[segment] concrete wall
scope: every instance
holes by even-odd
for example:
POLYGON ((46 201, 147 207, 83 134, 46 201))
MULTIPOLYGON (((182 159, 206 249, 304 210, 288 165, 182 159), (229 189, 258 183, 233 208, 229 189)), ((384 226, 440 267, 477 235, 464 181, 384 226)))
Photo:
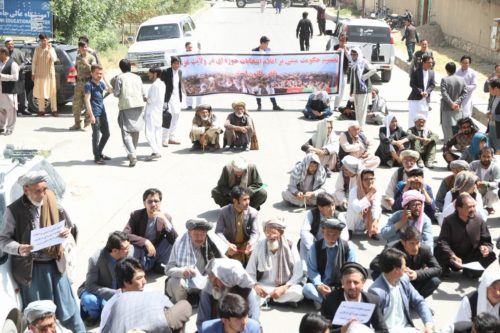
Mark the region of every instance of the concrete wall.
MULTIPOLYGON (((400 15, 404 13, 406 9, 410 10, 410 11, 416 19, 418 8, 418 4, 420 0, 385 0, 385 6, 391 9, 392 13, 396 13, 400 15)), ((377 0, 365 0, 365 10, 370 11, 374 9, 376 5, 377 0)), ((359 10, 362 6, 362 0, 356 0, 356 5, 359 10)))

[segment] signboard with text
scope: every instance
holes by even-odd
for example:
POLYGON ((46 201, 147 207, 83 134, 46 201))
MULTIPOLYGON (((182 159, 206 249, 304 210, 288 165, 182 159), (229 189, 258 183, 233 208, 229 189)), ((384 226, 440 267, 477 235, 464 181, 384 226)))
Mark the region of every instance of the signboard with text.
POLYGON ((13 0, 0 0, 0 35, 5 36, 38 36, 39 33, 45 33, 50 37, 52 37, 52 14, 50 1, 46 0, 31 0, 27 1, 13 0))

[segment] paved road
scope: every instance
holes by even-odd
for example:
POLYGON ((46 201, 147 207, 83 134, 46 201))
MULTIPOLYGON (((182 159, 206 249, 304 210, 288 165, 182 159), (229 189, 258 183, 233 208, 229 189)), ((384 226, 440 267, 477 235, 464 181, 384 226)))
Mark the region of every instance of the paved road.
MULTIPOLYGON (((75 198, 71 213, 81 229, 79 244, 79 265, 74 283, 75 289, 85 279, 88 256, 104 246, 109 232, 123 228, 131 211, 142 207, 141 195, 147 187, 159 187, 164 193, 164 209, 172 215, 175 227, 183 233, 186 219, 196 216, 202 216, 212 221, 216 221, 218 208, 210 198, 210 190, 216 183, 223 165, 230 161, 236 154, 224 151, 216 153, 191 153, 188 135, 193 113, 185 111, 181 114, 179 130, 182 145, 164 148, 161 161, 147 163, 140 160, 134 169, 129 168, 116 120, 117 116, 116 98, 108 97, 106 102, 111 128, 111 138, 105 150, 106 154, 115 158, 105 166, 98 166, 93 163, 90 132, 71 132, 66 129, 72 124, 71 114, 65 114, 59 118, 19 118, 16 130, 11 137, 1 137, 0 142, 13 143, 18 147, 51 149, 52 153, 49 159, 65 178, 75 198)), ((268 185, 269 199, 260 212, 261 217, 283 216, 288 223, 287 234, 293 240, 297 240, 304 213, 290 208, 282 202, 280 193, 287 186, 289 169, 303 156, 300 147, 311 135, 317 123, 302 120, 300 111, 305 104, 308 96, 278 97, 278 103, 288 111, 281 112, 252 112, 257 128, 261 150, 242 153, 248 160, 257 164, 263 180, 268 185)), ((295 52, 299 48, 295 33, 295 26, 305 8, 290 8, 277 15, 270 8, 262 15, 257 4, 239 10, 233 2, 218 3, 197 17, 197 25, 203 37, 203 50, 222 52, 246 51, 257 46, 259 37, 265 33, 271 40, 270 48, 284 52, 295 52)), ((459 278, 445 281, 428 302, 436 313, 437 328, 452 320, 458 307, 458 300, 476 284, 459 278)), ((305 305, 296 310, 284 308, 261 311, 261 321, 266 332, 295 332, 303 314, 312 308, 305 305)), ((387 98, 391 110, 397 114, 402 124, 406 124, 406 98, 409 92, 408 75, 396 68, 390 83, 379 86, 382 95, 387 98)), ((249 96, 231 95, 205 97, 204 102, 210 103, 220 118, 225 118, 234 99, 244 99, 252 111, 256 106, 255 100, 249 96)), ((366 266, 383 249, 383 242, 375 242, 355 237, 354 242, 360 262, 366 266)), ((426 178, 435 190, 445 175, 444 162, 440 159, 438 168, 433 171, 426 171, 426 178)), ((432 129, 440 132, 438 113, 439 94, 434 93, 430 123, 432 129)), ((393 170, 378 168, 376 177, 379 188, 383 189, 393 170)), ((326 43, 326 37, 313 36, 311 51, 322 51, 326 43)), ((500 235, 500 223, 498 217, 488 221, 495 239, 500 235)), ((141 159, 151 153, 142 134, 138 152, 141 159)), ((162 290, 164 277, 150 278, 151 287, 162 290)), ((376 138, 379 128, 369 125, 366 131, 369 137, 376 138)), ((345 122, 335 123, 335 131, 346 130, 345 122)), ((188 324, 188 332, 194 332, 195 316, 188 324)), ((270 101, 263 99, 263 108, 271 108, 270 101)), ((332 190, 336 175, 327 181, 332 190)), ((314 19, 314 9, 307 9, 314 19)), ((435 236, 440 231, 434 227, 435 236)))

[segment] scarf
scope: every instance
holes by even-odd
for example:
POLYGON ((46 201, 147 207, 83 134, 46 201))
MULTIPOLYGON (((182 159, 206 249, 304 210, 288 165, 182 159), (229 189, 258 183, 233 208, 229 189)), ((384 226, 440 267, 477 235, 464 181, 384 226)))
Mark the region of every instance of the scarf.
MULTIPOLYGON (((410 190, 405 192, 404 191, 402 198, 402 207, 404 207, 408 204, 413 201, 419 201, 423 204, 422 205, 419 212, 419 217, 415 226, 419 231, 421 234, 422 232, 423 226, 424 210, 425 200, 425 196, 418 191, 416 190, 410 190)), ((404 215, 404 210, 403 213, 404 215)))
POLYGON ((367 88, 366 84, 363 79, 363 72, 365 68, 366 62, 363 56, 361 49, 358 47, 354 47, 350 49, 352 50, 350 51, 355 51, 358 55, 358 56, 355 62, 354 60, 351 65, 351 69, 356 71, 356 74, 360 85, 363 90, 366 90, 367 88))
MULTIPOLYGON (((177 254, 177 257, 175 258, 178 267, 192 267, 196 265, 196 257, 194 248, 190 237, 189 232, 185 232, 181 238, 178 238, 174 244, 174 248, 172 252, 177 254)), ((227 246, 223 245, 219 237, 215 237, 215 233, 214 235, 211 231, 207 233, 207 238, 204 245, 205 249, 205 256, 206 260, 209 260, 209 240, 216 247, 219 252, 223 257, 227 250, 227 246)))
POLYGON ((313 187, 313 191, 319 188, 325 183, 326 179, 326 175, 325 168, 321 166, 320 160, 318 156, 313 153, 308 153, 302 161, 297 163, 291 172, 291 182, 294 184, 298 184, 302 182, 306 178, 309 165, 311 162, 315 162, 318 164, 318 168, 314 176, 313 187))
POLYGON ((329 145, 334 145, 338 146, 338 141, 339 141, 337 136, 333 130, 333 128, 329 136, 328 134, 328 127, 329 122, 333 126, 333 119, 324 119, 317 123, 317 131, 313 135, 311 139, 312 145, 316 148, 321 149, 329 145))
MULTIPOLYGON (((384 125, 386 128, 386 134, 387 138, 389 138, 391 134, 390 128, 390 124, 395 117, 396 119, 396 116, 392 113, 390 113, 384 117, 384 125)), ((396 129, 394 130, 397 130, 397 126, 396 129)))
POLYGON ((470 150, 472 157, 473 160, 478 160, 480 151, 479 150, 479 145, 481 141, 486 141, 486 147, 490 147, 489 139, 487 135, 479 132, 474 134, 470 147, 470 150))
POLYGON ((248 165, 247 169, 243 171, 243 173, 240 178, 241 178, 239 184, 237 184, 232 165, 232 161, 231 163, 227 164, 226 168, 227 167, 229 171, 229 176, 228 183, 229 183, 231 187, 236 186, 238 185, 242 187, 247 188, 248 186, 249 171, 250 165, 248 165))
POLYGON ((500 268, 496 267, 492 269, 487 269, 484 273, 480 281, 478 288, 478 294, 477 309, 476 313, 479 314, 487 311, 487 303, 489 302, 487 298, 487 288, 500 279, 500 268))
POLYGON ((362 177, 361 172, 364 170, 361 170, 358 174, 356 178, 357 195, 357 199, 359 200, 363 199, 366 195, 366 193, 363 188, 362 179, 362 177))
MULTIPOLYGON (((59 210, 54 192, 48 190, 42 204, 40 214, 41 212, 40 221, 40 228, 47 227, 59 223, 59 210)), ((60 259, 64 253, 64 248, 60 243, 59 245, 51 246, 47 248, 47 252, 49 256, 53 258, 60 259)))
MULTIPOLYGON (((283 235, 279 240, 279 247, 277 251, 278 261, 278 267, 274 267, 277 271, 275 285, 279 286, 283 285, 290 280, 290 278, 293 272, 294 264, 292 250, 290 247, 288 242, 283 235)), ((271 252, 268 248, 267 239, 262 239, 257 244, 256 253, 258 262, 257 266, 257 270, 261 272, 267 272, 273 270, 271 252)))

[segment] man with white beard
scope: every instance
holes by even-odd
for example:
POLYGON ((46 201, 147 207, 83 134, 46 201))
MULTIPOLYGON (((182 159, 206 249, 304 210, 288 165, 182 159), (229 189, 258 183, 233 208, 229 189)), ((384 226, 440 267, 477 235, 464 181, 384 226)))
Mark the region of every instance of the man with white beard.
POLYGON ((296 246, 284 236, 286 225, 282 218, 274 218, 268 220, 263 223, 265 238, 258 241, 247 265, 246 270, 257 283, 254 288, 259 298, 263 300, 267 298, 277 303, 287 303, 293 307, 297 307, 297 303, 303 299, 301 282, 303 277, 303 270, 301 260, 296 246))
POLYGON ((200 333, 202 326, 202 322, 212 319, 218 318, 217 304, 219 300, 229 292, 237 294, 246 299, 249 307, 248 317, 258 321, 260 313, 259 305, 257 301, 255 289, 253 289, 256 283, 245 270, 240 262, 236 260, 227 258, 212 259, 205 268, 208 273, 208 280, 206 285, 201 294, 196 321, 197 329, 200 333))

